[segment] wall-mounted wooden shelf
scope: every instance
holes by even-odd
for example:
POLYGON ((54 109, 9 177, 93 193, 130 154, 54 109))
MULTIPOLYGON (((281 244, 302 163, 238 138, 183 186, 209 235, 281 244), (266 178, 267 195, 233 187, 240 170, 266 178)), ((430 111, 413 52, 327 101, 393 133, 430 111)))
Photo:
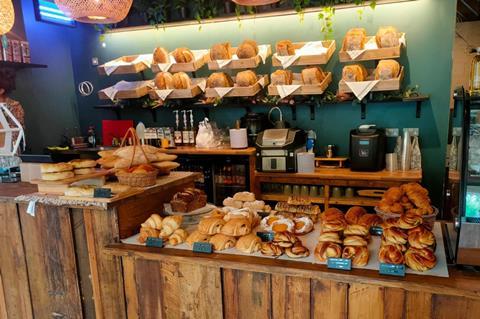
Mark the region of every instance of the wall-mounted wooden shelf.
POLYGON ((30 63, 13 62, 9 61, 0 61, 0 68, 13 68, 19 70, 17 69, 36 68, 45 68, 49 67, 47 65, 30 63))

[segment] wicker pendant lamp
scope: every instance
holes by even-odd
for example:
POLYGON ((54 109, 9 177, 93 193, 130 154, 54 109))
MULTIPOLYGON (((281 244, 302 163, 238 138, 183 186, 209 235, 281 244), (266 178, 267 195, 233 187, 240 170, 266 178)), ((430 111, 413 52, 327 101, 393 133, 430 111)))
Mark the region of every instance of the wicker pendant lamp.
POLYGON ((235 3, 239 5, 246 6, 259 6, 271 4, 279 2, 279 0, 231 0, 235 3))
POLYGON ((11 0, 0 0, 0 35, 1 35, 5 34, 11 30, 13 26, 15 21, 15 17, 13 4, 11 0))
POLYGON ((60 9, 74 20, 85 23, 100 24, 107 24, 120 22, 126 17, 132 5, 133 0, 55 0, 55 2, 60 9))

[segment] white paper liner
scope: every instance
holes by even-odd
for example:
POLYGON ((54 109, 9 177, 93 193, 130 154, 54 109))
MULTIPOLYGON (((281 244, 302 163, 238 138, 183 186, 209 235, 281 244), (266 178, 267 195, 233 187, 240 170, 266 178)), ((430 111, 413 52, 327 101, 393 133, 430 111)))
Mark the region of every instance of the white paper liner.
POLYGON ((136 59, 131 62, 126 62, 121 60, 119 61, 111 61, 104 64, 105 73, 109 76, 110 75, 116 71, 119 66, 124 66, 133 65, 139 63, 143 63, 149 68, 151 67, 152 59, 152 54, 140 54, 142 55, 138 55, 136 59))
POLYGON ((173 91, 173 89, 167 89, 165 90, 155 90, 155 91, 159 98, 163 101, 165 101, 168 97, 173 91))
MULTIPOLYGON (((319 262, 314 256, 314 251, 317 244, 320 232, 319 228, 321 227, 316 223, 314 231, 306 235, 298 237, 302 240, 302 244, 310 250, 310 257, 294 259, 289 257, 285 254, 279 257, 266 256, 258 252, 251 254, 247 254, 239 251, 234 248, 221 251, 215 251, 215 253, 224 254, 250 256, 264 258, 277 258, 281 260, 286 260, 295 262, 299 262, 315 264, 326 264, 326 262, 319 262)), ((442 232, 440 223, 436 222, 433 230, 437 243, 435 254, 437 258, 437 265, 431 270, 423 272, 418 272, 406 267, 406 273, 420 275, 425 275, 441 277, 449 277, 442 232)), ((367 265, 362 267, 351 267, 353 268, 374 270, 378 272, 379 268, 378 253, 381 243, 381 236, 372 236, 372 239, 368 247, 370 255, 369 261, 367 265)), ((120 241, 125 244, 144 245, 137 241, 139 234, 127 238, 120 241)), ((165 245, 166 248, 171 248, 183 250, 191 250, 193 248, 184 243, 176 246, 165 245)), ((196 229, 196 226, 189 226, 186 230, 190 233, 196 229)), ((256 229, 255 232, 260 230, 256 229)))
POLYGON ((114 86, 109 87, 102 90, 100 91, 102 92, 109 97, 109 99, 113 101, 116 97, 116 96, 119 91, 123 91, 134 90, 140 87, 147 86, 151 87, 152 83, 152 80, 142 81, 129 82, 122 80, 114 85, 114 86))
POLYGON ((170 54, 169 55, 169 62, 167 63, 158 63, 156 64, 161 71, 164 72, 168 72, 172 65, 177 63, 174 57, 170 54))
POLYGON ((276 87, 279 95, 282 99, 288 96, 297 90, 302 86, 300 85, 278 85, 276 87))
POLYGON ((218 88, 214 88, 214 89, 219 96, 221 98, 222 98, 226 95, 235 88, 233 87, 216 87, 218 88))
POLYGON ((297 55, 287 56, 281 56, 276 53, 274 53, 274 57, 280 61, 280 63, 284 69, 288 68, 289 67, 296 61, 301 57, 297 55))
POLYGON ((259 55, 261 59, 263 64, 265 64, 268 56, 268 51, 270 47, 269 45, 258 45, 258 55, 259 55))
POLYGON ((206 80, 202 80, 204 81, 201 81, 196 84, 200 89, 203 92, 205 92, 206 86, 206 80))
POLYGON ((264 76, 261 76, 257 82, 262 88, 265 87, 266 84, 265 81, 266 80, 264 76))
POLYGON ((274 57, 279 60, 281 65, 285 69, 289 67, 294 63, 302 56, 318 55, 325 54, 329 49, 324 47, 322 41, 312 41, 311 42, 307 42, 304 46, 300 48, 295 51, 295 55, 289 56, 280 56, 276 53, 274 53, 274 57))
POLYGON ((345 81, 345 83, 352 91, 357 98, 357 99, 361 101, 376 85, 379 81, 380 80, 375 80, 371 81, 365 81, 355 82, 345 81))

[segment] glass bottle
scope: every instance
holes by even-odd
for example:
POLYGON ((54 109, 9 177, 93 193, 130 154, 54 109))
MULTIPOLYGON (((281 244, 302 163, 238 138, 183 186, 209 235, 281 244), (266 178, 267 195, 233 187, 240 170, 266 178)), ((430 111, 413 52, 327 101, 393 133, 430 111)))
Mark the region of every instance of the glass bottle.
POLYGON ((472 53, 475 53, 474 57, 473 57, 471 65, 470 78, 470 94, 473 95, 480 95, 480 46, 472 51, 472 53))

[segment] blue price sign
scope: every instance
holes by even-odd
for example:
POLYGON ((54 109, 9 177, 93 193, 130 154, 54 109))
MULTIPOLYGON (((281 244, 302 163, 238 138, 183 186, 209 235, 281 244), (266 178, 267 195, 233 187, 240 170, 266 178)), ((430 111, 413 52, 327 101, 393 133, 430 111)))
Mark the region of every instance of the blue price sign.
POLYGON ((193 252, 201 253, 205 253, 209 254, 213 252, 213 245, 207 242, 195 242, 193 245, 193 252))
POLYGON ((257 236, 260 237, 263 242, 269 242, 273 241, 274 237, 274 233, 272 232, 257 232, 257 236))
POLYGON ((163 246, 163 240, 162 238, 148 237, 146 241, 146 246, 149 247, 153 247, 162 248, 163 246))
POLYGON ((381 236, 383 233, 383 228, 380 226, 372 226, 370 229, 370 234, 374 236, 381 236))
POLYGON ((111 189, 105 188, 95 188, 94 191, 94 198, 111 198, 112 196, 111 189))
POLYGON ((351 259, 341 258, 328 258, 327 263, 328 268, 334 269, 345 270, 351 270, 351 259))
POLYGON ((405 265, 398 265, 394 264, 380 263, 379 269, 379 273, 383 275, 399 276, 404 277, 405 275, 405 265))

